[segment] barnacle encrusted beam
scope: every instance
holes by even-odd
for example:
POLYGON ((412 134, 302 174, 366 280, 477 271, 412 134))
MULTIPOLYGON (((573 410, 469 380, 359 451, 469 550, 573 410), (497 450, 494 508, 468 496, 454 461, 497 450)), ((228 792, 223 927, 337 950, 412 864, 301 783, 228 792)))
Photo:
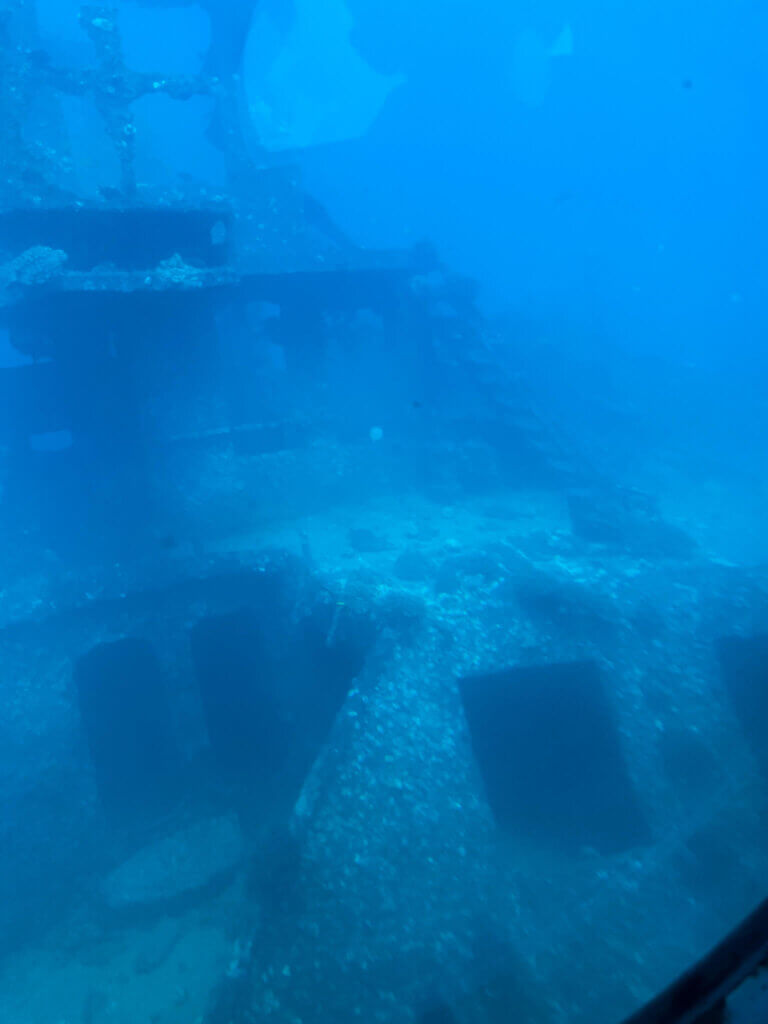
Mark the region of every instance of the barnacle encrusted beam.
POLYGON ((130 195, 136 188, 134 159, 136 126, 131 108, 133 102, 146 95, 164 93, 175 99, 184 100, 196 95, 215 94, 217 80, 205 75, 172 76, 133 71, 126 67, 116 8, 95 4, 82 6, 79 22, 94 44, 97 55, 97 67, 80 70, 52 68, 45 60, 41 69, 49 84, 62 92, 74 95, 92 95, 105 124, 106 130, 117 151, 121 170, 120 186, 123 193, 130 195))

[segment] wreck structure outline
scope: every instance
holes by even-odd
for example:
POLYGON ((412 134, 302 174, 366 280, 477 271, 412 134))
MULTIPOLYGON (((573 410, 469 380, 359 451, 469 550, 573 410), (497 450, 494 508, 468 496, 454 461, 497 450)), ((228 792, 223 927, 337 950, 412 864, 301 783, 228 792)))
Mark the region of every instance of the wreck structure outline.
POLYGON ((575 1020, 592 1019, 607 997, 617 1015, 654 991, 686 955, 757 898, 768 856, 764 835, 768 587, 763 573, 713 560, 644 497, 616 486, 542 411, 474 302, 471 284, 451 274, 425 245, 408 252, 370 252, 352 243, 303 189, 293 168, 257 166, 243 136, 236 91, 248 6, 207 4, 211 44, 198 75, 133 72, 125 63, 117 8, 87 3, 78 16, 94 57, 88 68, 58 67, 38 45, 32 0, 5 0, 0 8, 0 324, 17 361, 0 369, 0 451, 3 584, 0 608, 0 956, 44 935, 67 935, 72 957, 110 928, 184 913, 208 899, 228 916, 231 962, 212 980, 205 1020, 413 1020, 437 1001, 461 1021, 490 1022, 502 1004, 553 1022, 568 1000, 575 1020), (135 102, 156 96, 209 101, 208 137, 223 157, 226 188, 189 179, 155 186, 137 174, 135 102), (94 192, 79 194, 68 158, 61 96, 90 105, 111 149, 113 177, 94 192), (604 996, 563 975, 564 961, 625 980, 604 996), (723 903, 702 906, 717 874, 723 903), (658 941, 659 914, 669 912, 666 943, 658 941), (172 885, 163 858, 177 864, 172 885))

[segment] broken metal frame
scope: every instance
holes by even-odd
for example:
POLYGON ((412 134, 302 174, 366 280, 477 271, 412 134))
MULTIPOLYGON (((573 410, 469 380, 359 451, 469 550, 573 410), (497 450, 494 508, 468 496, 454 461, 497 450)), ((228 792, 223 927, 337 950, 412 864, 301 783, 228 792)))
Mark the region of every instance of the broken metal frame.
MULTIPOLYGON (((116 153, 120 168, 120 186, 115 192, 125 200, 135 195, 137 187, 135 168, 135 122, 130 104, 147 95, 163 94, 180 101, 204 94, 213 98, 214 108, 208 136, 224 155, 232 185, 250 163, 237 120, 238 66, 243 43, 235 33, 244 32, 248 22, 225 15, 209 4, 212 27, 211 44, 201 73, 194 75, 171 75, 132 71, 125 62, 117 8, 102 4, 86 4, 80 9, 79 23, 94 45, 97 60, 93 68, 78 70, 54 67, 46 53, 37 46, 33 0, 8 0, 0 9, 0 105, 3 109, 0 156, 5 192, 38 201, 62 193, 54 179, 59 155, 47 150, 39 140, 31 142, 25 138, 24 124, 34 96, 41 87, 63 94, 92 97, 116 153)), ((241 15, 250 15, 250 8, 241 8, 241 15)), ((107 188, 105 196, 115 198, 107 188)))

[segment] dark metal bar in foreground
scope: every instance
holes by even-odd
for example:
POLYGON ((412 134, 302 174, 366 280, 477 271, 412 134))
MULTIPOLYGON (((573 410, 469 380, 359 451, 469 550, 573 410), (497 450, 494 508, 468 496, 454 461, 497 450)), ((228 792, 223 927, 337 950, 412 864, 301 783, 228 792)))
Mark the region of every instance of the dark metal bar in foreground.
POLYGON ((638 1011, 625 1020, 622 1024, 713 1024, 725 1020, 726 1001, 731 994, 762 965, 768 961, 768 900, 765 900, 714 948, 673 983, 638 1011))

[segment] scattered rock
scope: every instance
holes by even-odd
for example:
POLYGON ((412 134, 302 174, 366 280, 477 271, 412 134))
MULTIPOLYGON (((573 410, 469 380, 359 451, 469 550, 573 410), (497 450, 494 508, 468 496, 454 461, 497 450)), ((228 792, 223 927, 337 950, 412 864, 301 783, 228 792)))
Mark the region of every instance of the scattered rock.
POLYGON ((238 822, 232 815, 203 821, 144 847, 113 871, 104 882, 103 895, 110 909, 124 911, 148 909, 171 904, 182 904, 224 882, 236 869, 242 858, 242 842, 238 822))
POLYGON ((153 931, 145 937, 141 949, 137 952, 134 962, 134 971, 138 974, 147 974, 152 973, 162 967, 169 957, 184 934, 184 928, 180 923, 174 921, 159 931, 153 931))
POLYGON ((524 576, 512 578, 507 589, 503 584, 501 590, 509 589, 515 596, 520 609, 532 619, 545 626, 562 630, 564 635, 576 635, 602 638, 618 627, 618 613, 612 603, 584 584, 567 578, 556 578, 538 570, 530 569, 524 576))
POLYGON ((568 497, 568 506, 573 533, 581 539, 618 548, 630 555, 643 558, 671 558, 686 559, 695 555, 696 542, 680 528, 661 519, 649 504, 636 499, 636 495, 618 491, 597 494, 573 491, 568 497))
POLYGON ((393 572, 395 576, 402 580, 410 582, 423 582, 433 574, 434 568, 430 559, 422 552, 416 549, 410 548, 403 551, 396 560, 393 567, 393 572))
POLYGON ((359 553, 377 553, 388 550, 390 545, 386 539, 367 528, 351 528, 348 533, 348 540, 352 548, 359 553))
POLYGON ((413 637, 421 627, 426 617, 427 613, 425 602, 418 596, 397 591, 393 591, 383 599, 380 605, 380 621, 383 626, 391 630, 405 640, 413 637))
POLYGON ((506 575, 506 569, 497 558, 485 552, 471 552, 446 559, 439 567, 435 581, 435 589, 438 594, 445 593, 455 593, 460 590, 467 580, 474 578, 486 584, 497 580, 506 575))

